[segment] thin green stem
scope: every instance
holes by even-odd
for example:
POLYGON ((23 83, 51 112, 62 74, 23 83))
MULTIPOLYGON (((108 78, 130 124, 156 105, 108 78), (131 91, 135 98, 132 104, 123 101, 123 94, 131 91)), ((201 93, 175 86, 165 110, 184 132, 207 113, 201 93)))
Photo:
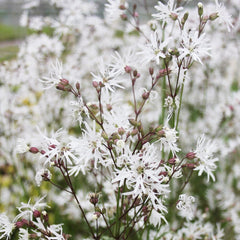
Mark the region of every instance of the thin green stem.
POLYGON ((183 82, 182 82, 180 95, 180 99, 179 106, 177 114, 176 126, 175 127, 176 131, 178 131, 178 127, 180 115, 181 108, 182 104, 182 100, 183 96, 184 87, 186 72, 184 72, 183 82))

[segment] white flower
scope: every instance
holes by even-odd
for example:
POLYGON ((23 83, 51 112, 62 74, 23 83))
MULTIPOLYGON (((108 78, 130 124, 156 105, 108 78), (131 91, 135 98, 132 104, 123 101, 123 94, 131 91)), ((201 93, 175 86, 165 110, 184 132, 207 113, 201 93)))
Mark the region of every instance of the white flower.
POLYGON ((35 178, 35 180, 37 184, 37 186, 40 186, 41 182, 45 179, 51 179, 52 174, 50 172, 48 169, 42 169, 38 171, 37 172, 35 178))
POLYGON ((65 240, 65 237, 63 235, 62 224, 57 224, 59 225, 50 225, 47 229, 51 234, 52 236, 51 237, 47 237, 48 240, 65 240))
POLYGON ((110 67, 110 66, 105 65, 105 64, 102 58, 100 58, 98 66, 99 71, 98 75, 91 73, 93 77, 93 81, 97 82, 98 84, 102 84, 107 91, 115 92, 115 88, 124 88, 124 87, 120 85, 123 81, 121 78, 117 78, 117 75, 118 73, 111 70, 110 67))
POLYGON ((8 239, 6 240, 10 239, 11 232, 12 232, 15 227, 15 224, 10 221, 8 217, 7 217, 5 213, 1 214, 0 215, 0 239, 8 239))
POLYGON ((230 32, 231 28, 233 28, 232 20, 231 16, 228 12, 227 10, 222 3, 219 3, 218 0, 215 0, 216 6, 216 10, 218 18, 221 24, 222 23, 226 24, 226 25, 229 32, 230 32))
POLYGON ((166 223, 167 222, 163 215, 154 209, 152 209, 151 214, 149 218, 149 222, 155 226, 153 227, 160 226, 162 221, 163 219, 166 223))
POLYGON ((60 157, 64 157, 66 160, 68 164, 72 164, 72 161, 77 159, 70 147, 68 142, 68 139, 64 130, 60 129, 59 130, 54 133, 53 133, 51 138, 45 136, 41 133, 40 133, 43 140, 43 145, 42 147, 45 152, 42 156, 42 158, 46 158, 44 165, 51 164, 60 157))
POLYGON ((179 196, 179 200, 176 206, 177 209, 181 211, 180 212, 181 216, 185 217, 189 220, 191 220, 193 217, 193 208, 192 204, 195 202, 195 198, 192 196, 187 196, 186 194, 182 194, 179 196))
POLYGON ((177 133, 177 132, 173 127, 173 129, 166 127, 163 128, 164 134, 164 136, 160 138, 161 147, 162 146, 163 146, 171 151, 172 151, 173 155, 175 155, 177 154, 175 153, 180 151, 180 148, 178 148, 177 143, 176 144, 178 138, 177 133))
POLYGON ((168 185, 163 182, 164 176, 160 174, 166 169, 159 166, 159 154, 158 150, 155 146, 150 144, 146 144, 146 146, 143 150, 136 154, 132 154, 130 148, 126 147, 123 156, 122 154, 118 160, 117 165, 121 168, 115 169, 115 177, 112 181, 113 183, 118 182, 121 187, 126 181, 126 185, 130 191, 123 194, 130 195, 142 197, 145 195, 150 199, 154 208, 162 213, 167 211, 166 207, 162 204, 162 199, 159 197, 168 193, 168 185))
POLYGON ((209 177, 211 177, 214 182, 215 180, 215 178, 212 172, 217 168, 216 164, 214 163, 218 161, 218 158, 213 158, 213 153, 216 152, 217 148, 216 144, 213 141, 209 140, 207 142, 204 134, 198 139, 197 146, 197 147, 195 151, 196 157, 200 159, 199 164, 194 170, 199 171, 198 175, 201 176, 203 172, 207 173, 207 179, 209 182, 209 177))
POLYGON ((21 228, 19 230, 19 240, 28 240, 29 238, 28 230, 21 228))
POLYGON ((41 202, 46 196, 43 196, 43 197, 38 200, 37 200, 35 204, 30 204, 31 199, 29 200, 27 204, 22 202, 20 207, 16 208, 18 209, 20 213, 15 217, 14 222, 15 222, 19 219, 23 217, 28 219, 31 220, 33 219, 33 211, 43 208, 47 207, 49 206, 45 203, 41 202))
POLYGON ((19 153, 24 153, 28 152, 30 148, 27 144, 25 140, 26 139, 19 138, 17 139, 16 152, 19 153))
POLYGON ((105 11, 107 20, 114 21, 120 19, 120 15, 123 14, 124 11, 120 9, 120 7, 121 5, 125 7, 126 9, 128 6, 128 5, 125 0, 108 0, 108 2, 109 3, 105 4, 105 11))
POLYGON ((192 59, 193 60, 201 63, 202 64, 201 58, 207 55, 210 56, 209 50, 210 50, 209 44, 208 43, 205 37, 205 34, 203 34, 199 37, 197 31, 193 32, 192 31, 188 32, 184 31, 182 33, 181 39, 182 37, 181 43, 181 47, 177 50, 179 50, 180 54, 179 58, 182 59, 186 57, 191 57, 192 59))
POLYGON ((169 0, 167 4, 168 5, 165 5, 159 1, 158 2, 158 6, 154 6, 156 7, 154 8, 158 10, 158 13, 154 14, 151 15, 158 20, 163 21, 163 23, 168 21, 172 19, 171 16, 173 17, 178 15, 179 12, 183 9, 182 7, 176 8, 175 9, 176 5, 175 0, 169 0))
POLYGON ((160 62, 160 58, 165 58, 166 56, 163 50, 167 47, 167 46, 171 40, 171 38, 167 38, 165 41, 161 42, 159 35, 157 31, 155 31, 155 32, 151 34, 151 37, 150 42, 144 45, 140 45, 139 47, 143 50, 138 53, 138 54, 142 56, 142 61, 145 62, 150 63, 151 61, 155 61, 159 66, 160 62))
POLYGON ((57 85, 59 83, 60 79, 63 79, 62 74, 63 69, 62 66, 62 62, 61 62, 56 59, 55 64, 53 63, 51 63, 51 68, 52 68, 50 73, 50 77, 43 77, 42 80, 40 80, 44 85, 46 90, 52 87, 57 85))

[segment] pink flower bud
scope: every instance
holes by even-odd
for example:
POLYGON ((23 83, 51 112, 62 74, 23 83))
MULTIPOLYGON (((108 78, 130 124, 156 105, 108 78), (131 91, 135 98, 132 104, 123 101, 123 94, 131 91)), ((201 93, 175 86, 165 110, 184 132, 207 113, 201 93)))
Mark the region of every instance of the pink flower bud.
POLYGON ((133 76, 136 77, 138 73, 137 70, 134 70, 133 72, 133 76))
POLYGON ((36 218, 40 217, 41 216, 41 212, 37 210, 34 210, 33 212, 33 216, 36 218))
POLYGON ((186 154, 186 158, 190 160, 194 159, 196 156, 197 155, 193 152, 190 152, 186 154))
POLYGON ((127 20, 127 15, 125 14, 121 14, 120 16, 122 20, 125 20, 123 21, 127 20))
POLYGON ((172 165, 174 165, 176 163, 176 159, 174 158, 172 158, 168 160, 168 163, 172 165))
POLYGON ((132 70, 133 69, 129 66, 125 66, 124 69, 126 73, 130 73, 132 70))
POLYGON ((150 75, 153 75, 154 71, 154 69, 150 67, 149 70, 150 75))
POLYGON ((120 10, 125 10, 126 9, 125 5, 121 4, 119 7, 120 10))
POLYGON ((94 81, 93 80, 92 84, 94 88, 97 88, 99 86, 98 82, 94 81))
POLYGON ((145 92, 142 94, 142 98, 145 100, 149 98, 149 92, 145 92))
POLYGON ((34 147, 31 147, 29 151, 30 152, 34 154, 38 153, 39 152, 38 148, 34 147))
POLYGON ((69 85, 69 81, 66 79, 60 79, 60 83, 65 86, 68 85, 69 85))

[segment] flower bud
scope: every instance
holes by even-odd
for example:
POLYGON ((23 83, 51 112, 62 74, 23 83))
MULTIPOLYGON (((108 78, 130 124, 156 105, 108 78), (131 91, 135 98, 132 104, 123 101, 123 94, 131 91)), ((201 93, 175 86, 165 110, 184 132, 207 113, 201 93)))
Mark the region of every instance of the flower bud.
POLYGON ((194 159, 196 156, 197 155, 193 152, 190 152, 186 154, 186 158, 190 160, 194 159))
POLYGON ((121 14, 120 16, 123 21, 126 21, 127 19, 127 15, 125 14, 121 14))
POLYGON ((172 12, 170 15, 170 18, 174 21, 176 21, 178 19, 178 15, 177 14, 172 12))
POLYGON ((121 4, 119 7, 120 10, 125 10, 126 9, 125 5, 121 4))
POLYGON ((132 70, 133 69, 129 66, 125 66, 124 69, 126 73, 130 73, 132 70))
POLYGON ((142 94, 142 98, 145 100, 147 100, 149 97, 149 92, 145 92, 142 94))
POLYGON ((130 134, 132 135, 130 136, 135 136, 138 132, 138 128, 137 130, 136 128, 132 130, 130 134))
POLYGON ((137 77, 138 72, 136 71, 138 70, 134 70, 133 72, 133 76, 136 77, 137 77))
POLYGON ((110 111, 112 110, 112 105, 110 104, 106 104, 107 110, 110 111))
POLYGON ((138 122, 136 120, 132 119, 128 119, 129 123, 135 127, 137 127, 138 126, 138 122))
POLYGON ((168 160, 168 163, 172 165, 175 165, 176 161, 176 159, 174 158, 172 158, 168 160))
POLYGON ((90 197, 90 201, 89 199, 90 203, 91 203, 95 206, 98 202, 99 198, 99 194, 97 193, 90 193, 89 195, 90 197))
POLYGON ((154 71, 154 70, 151 66, 149 69, 149 74, 152 75, 153 75, 154 71))
POLYGON ((69 85, 69 81, 66 79, 60 79, 60 83, 64 86, 65 86, 69 85))
POLYGON ((209 15, 209 20, 212 21, 213 21, 219 17, 218 13, 216 12, 217 13, 213 13, 209 15))
POLYGON ((202 16, 203 12, 203 5, 200 1, 198 4, 198 15, 201 16, 202 16))
POLYGON ((121 135, 122 136, 125 132, 124 128, 120 127, 122 128, 118 128, 118 132, 120 136, 121 135))
POLYGON ((190 164, 186 164, 186 167, 190 169, 193 169, 197 166, 193 163, 188 163, 190 164))
POLYGON ((30 152, 34 154, 38 153, 39 152, 38 148, 34 147, 31 147, 29 151, 30 152))
POLYGON ((94 88, 97 88, 99 86, 98 82, 94 81, 93 80, 92 84, 94 88))
POLYGON ((76 89, 79 90, 80 90, 80 83, 78 81, 76 84, 76 89))
POLYGON ((35 218, 39 218, 41 216, 41 212, 37 210, 35 210, 33 211, 33 215, 35 218))

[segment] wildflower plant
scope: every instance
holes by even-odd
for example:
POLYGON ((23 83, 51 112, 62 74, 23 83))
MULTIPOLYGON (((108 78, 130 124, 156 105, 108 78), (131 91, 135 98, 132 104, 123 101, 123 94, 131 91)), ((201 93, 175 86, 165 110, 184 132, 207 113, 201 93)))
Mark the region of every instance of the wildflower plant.
MULTIPOLYGON (((7 141, 2 139, 0 143, 3 148, 10 142, 13 149, 0 156, 23 176, 29 166, 28 174, 41 195, 46 195, 32 204, 32 200, 21 204, 14 218, 14 210, 9 209, 9 218, 4 212, 0 216, 0 239, 204 239, 224 239, 224 234, 238 238, 240 231, 238 226, 239 216, 232 212, 240 213, 239 204, 232 205, 237 194, 234 187, 228 189, 231 200, 222 192, 221 183, 226 185, 240 176, 238 167, 232 179, 224 172, 229 166, 222 159, 238 148, 240 142, 238 134, 229 128, 222 133, 226 125, 235 125, 239 106, 238 75, 235 93, 230 99, 219 99, 220 94, 231 94, 232 85, 222 84, 216 78, 225 74, 217 67, 219 58, 213 38, 220 35, 218 45, 224 44, 224 29, 238 32, 239 28, 222 3, 204 5, 200 2, 193 8, 188 8, 188 1, 158 1, 148 20, 141 20, 140 7, 128 1, 107 1, 103 18, 96 15, 97 9, 95 3, 76 0, 60 1, 51 0, 50 4, 58 9, 59 15, 54 19, 49 17, 25 21, 30 8, 39 6, 38 0, 27 4, 21 22, 35 28, 31 21, 42 21, 37 26, 38 32, 45 24, 52 28, 53 36, 35 34, 27 38, 20 50, 17 59, 1 68, 1 79, 11 78, 5 87, 11 94, 5 100, 13 96, 17 103, 7 109, 1 106, 4 117, 1 123, 7 133, 7 128, 4 123, 12 124, 7 141), (19 157, 28 162, 28 166, 17 163, 19 157), (19 83, 15 79, 15 71, 21 72, 19 83), (20 97, 22 93, 32 94, 25 100, 20 97), (214 211, 221 214, 218 221, 213 217, 214 211), (228 235, 227 228, 233 226, 234 230, 228 235), (17 137, 16 145, 9 140, 17 137), (210 104, 215 104, 216 109, 211 109, 210 104), (217 172, 218 165, 224 171, 217 172), (8 160, 13 154, 15 161, 8 160), (31 79, 36 83, 27 83, 31 79), (205 98, 201 99, 201 90, 205 98), (221 204, 221 198, 227 199, 221 204), (232 219, 228 226, 227 219, 232 219)), ((26 199, 26 186, 23 193, 20 186, 15 188, 26 199)))

